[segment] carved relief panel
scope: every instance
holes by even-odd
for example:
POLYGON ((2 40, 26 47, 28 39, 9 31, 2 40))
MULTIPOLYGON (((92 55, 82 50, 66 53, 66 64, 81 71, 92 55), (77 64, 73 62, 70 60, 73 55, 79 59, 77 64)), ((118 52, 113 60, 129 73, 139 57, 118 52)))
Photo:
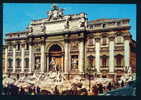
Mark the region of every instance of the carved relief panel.
POLYGON ((71 40, 70 45, 71 50, 78 50, 79 44, 79 42, 77 41, 72 41, 71 40))
POLYGON ((122 36, 118 36, 115 38, 115 42, 118 44, 124 43, 123 42, 123 37, 122 36))
POLYGON ((32 28, 33 30, 33 34, 36 34, 42 32, 42 26, 40 25, 36 25, 35 27, 35 24, 32 28))
POLYGON ((94 44, 94 39, 93 38, 89 38, 87 41, 87 45, 89 46, 93 46, 94 44))

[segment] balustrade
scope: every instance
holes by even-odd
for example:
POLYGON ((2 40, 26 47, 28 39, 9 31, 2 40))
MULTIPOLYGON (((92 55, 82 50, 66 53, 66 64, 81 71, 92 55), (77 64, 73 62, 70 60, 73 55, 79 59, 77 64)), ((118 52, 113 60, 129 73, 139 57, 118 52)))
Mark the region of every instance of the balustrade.
POLYGON ((122 66, 115 66, 115 70, 124 70, 124 67, 122 66))
POLYGON ((12 72, 13 70, 13 68, 8 68, 7 70, 8 72, 12 72))
POLYGON ((17 51, 16 54, 16 56, 21 56, 21 52, 19 51, 17 51))
POLYGON ((15 71, 17 73, 21 72, 21 68, 16 68, 15 71))
POLYGON ((24 72, 29 72, 29 68, 24 68, 24 72))
POLYGON ((13 52, 8 52, 8 56, 13 56, 13 52))
POLYGON ((27 50, 25 50, 25 56, 28 56, 29 55, 29 51, 27 50))
POLYGON ((109 66, 100 66, 100 70, 109 70, 109 66))

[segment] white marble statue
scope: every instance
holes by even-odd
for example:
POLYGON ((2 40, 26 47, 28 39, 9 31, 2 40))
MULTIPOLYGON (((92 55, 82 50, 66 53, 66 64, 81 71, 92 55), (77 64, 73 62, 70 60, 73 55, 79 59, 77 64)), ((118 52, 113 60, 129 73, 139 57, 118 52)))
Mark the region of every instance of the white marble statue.
POLYGON ((52 57, 50 64, 54 71, 56 71, 56 65, 55 58, 52 57))

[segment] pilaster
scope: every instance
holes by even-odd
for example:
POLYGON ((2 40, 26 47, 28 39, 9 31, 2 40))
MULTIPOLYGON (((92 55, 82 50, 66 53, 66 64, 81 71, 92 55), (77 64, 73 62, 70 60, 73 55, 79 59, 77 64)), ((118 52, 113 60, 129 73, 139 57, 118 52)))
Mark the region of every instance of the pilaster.
POLYGON ((85 54, 84 49, 84 41, 85 40, 81 39, 79 45, 79 64, 78 62, 79 66, 78 64, 79 72, 82 73, 83 73, 84 63, 84 52, 85 54))
POLYGON ((124 36, 124 58, 125 66, 128 70, 130 66, 130 48, 129 44, 130 40, 130 36, 129 35, 125 35, 127 36, 124 36))
POLYGON ((109 37, 109 71, 110 73, 114 73, 114 41, 115 37, 111 36, 113 37, 109 37))
POLYGON ((13 48, 13 73, 15 73, 16 67, 16 45, 14 43, 13 48))
POLYGON ((43 73, 45 68, 45 48, 43 42, 41 45, 41 73, 43 73))
POLYGON ((24 50, 25 44, 20 45, 22 46, 21 51, 21 71, 23 74, 24 70, 24 56, 25 48, 24 50))
POLYGON ((8 67, 8 46, 6 44, 5 49, 5 65, 4 72, 7 73, 8 67))
POLYGON ((34 61, 33 63, 34 59, 33 52, 32 48, 33 48, 31 44, 29 46, 29 73, 31 73, 34 66, 34 61))
POLYGON ((100 38, 95 38, 96 43, 95 47, 96 55, 96 60, 95 58, 96 64, 96 68, 98 73, 100 73, 100 38))
MULTIPOLYGON (((67 74, 69 70, 68 66, 69 68, 69 46, 68 41, 69 40, 65 40, 65 45, 64 43, 65 47, 64 50, 65 48, 65 69, 64 70, 66 74, 67 74)), ((66 34, 65 39, 67 39, 68 36, 66 34)))

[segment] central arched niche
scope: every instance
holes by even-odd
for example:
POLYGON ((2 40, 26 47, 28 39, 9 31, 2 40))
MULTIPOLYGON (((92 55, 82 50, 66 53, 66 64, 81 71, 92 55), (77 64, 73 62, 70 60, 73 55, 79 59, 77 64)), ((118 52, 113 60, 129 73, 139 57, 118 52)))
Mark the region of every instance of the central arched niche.
POLYGON ((53 44, 49 49, 49 71, 64 71, 63 64, 63 60, 64 60, 62 48, 57 44, 53 44))
POLYGON ((62 51, 61 47, 57 44, 52 45, 49 49, 49 53, 58 53, 62 51))

